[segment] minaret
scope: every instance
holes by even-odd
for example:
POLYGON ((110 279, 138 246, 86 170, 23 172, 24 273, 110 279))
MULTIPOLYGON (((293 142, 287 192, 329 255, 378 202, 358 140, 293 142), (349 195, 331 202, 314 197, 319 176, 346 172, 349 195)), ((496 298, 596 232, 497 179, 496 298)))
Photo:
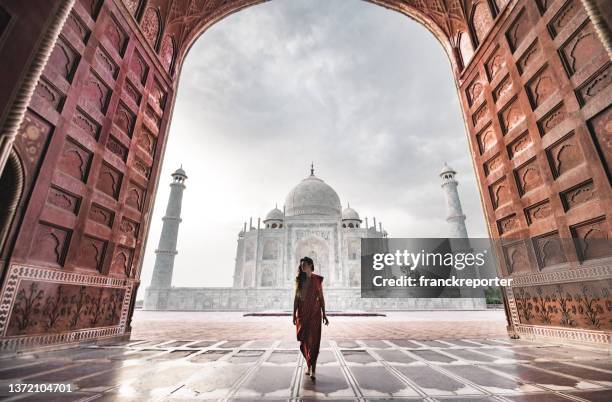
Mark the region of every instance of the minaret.
POLYGON ((466 217, 463 213, 457 189, 458 182, 454 179, 456 172, 445 163, 443 168, 439 175, 442 180, 441 186, 445 194, 447 209, 447 215, 446 219, 449 224, 449 238, 468 238, 465 222, 466 217))
POLYGON ((181 221, 180 217, 183 192, 186 187, 184 183, 187 178, 186 174, 182 166, 171 175, 173 180, 170 185, 171 189, 165 216, 162 218, 163 222, 162 230, 158 247, 156 251, 156 258, 150 288, 165 289, 171 287, 174 259, 177 253, 176 249, 179 225, 181 221))

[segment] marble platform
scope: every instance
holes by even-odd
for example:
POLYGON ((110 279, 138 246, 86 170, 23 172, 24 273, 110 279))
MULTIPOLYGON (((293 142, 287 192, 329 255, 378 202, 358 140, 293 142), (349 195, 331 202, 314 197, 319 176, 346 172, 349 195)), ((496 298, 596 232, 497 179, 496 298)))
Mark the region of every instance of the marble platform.
POLYGON ((248 333, 243 340, 200 339, 135 340, 127 343, 25 354, 0 359, 0 397, 10 400, 55 401, 113 401, 270 400, 311 401, 317 400, 362 401, 401 400, 406 401, 608 401, 612 400, 612 361, 606 351, 580 347, 540 343, 500 338, 425 340, 399 339, 359 340, 323 340, 315 383, 303 374, 305 367, 295 341, 281 340, 247 340, 248 333), (74 392, 61 394, 10 394, 7 387, 11 383, 70 383, 74 392))
MULTIPOLYGON (((187 287, 153 288, 145 288, 144 310, 157 311, 253 311, 278 310, 292 310, 294 294, 292 288, 243 288, 221 287, 187 287)), ((487 306, 484 298, 362 298, 360 288, 328 288, 324 290, 327 308, 331 310, 341 311, 350 310, 387 311, 449 310, 485 310, 487 306)))

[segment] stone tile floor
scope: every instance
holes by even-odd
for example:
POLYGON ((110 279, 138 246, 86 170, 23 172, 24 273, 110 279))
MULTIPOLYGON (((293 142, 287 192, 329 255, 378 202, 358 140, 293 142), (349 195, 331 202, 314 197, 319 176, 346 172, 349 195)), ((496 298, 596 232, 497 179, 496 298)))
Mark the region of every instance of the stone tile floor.
POLYGON ((85 346, 75 349, 40 352, 0 358, 0 397, 10 400, 71 401, 81 400, 110 401, 268 400, 312 401, 317 400, 356 401, 408 400, 435 401, 457 400, 466 401, 612 401, 612 360, 607 352, 583 347, 539 343, 503 338, 412 340, 405 339, 323 340, 315 383, 304 375, 304 362, 294 340, 246 339, 250 333, 241 333, 245 340, 195 339, 139 340, 103 346, 85 346), (7 389, 10 383, 58 383, 71 384, 73 393, 10 394, 7 389))
MULTIPOLYGON (((408 333, 410 338, 420 339, 469 338, 497 338, 506 336, 506 319, 503 310, 480 311, 431 311, 385 312, 386 317, 330 317, 330 325, 324 328, 323 337, 327 339, 399 339, 406 338, 408 333)), ((245 334, 249 334, 248 339, 295 340, 295 330, 290 317, 245 317, 239 312, 166 312, 137 310, 132 321, 132 337, 139 339, 159 339, 182 338, 189 334, 190 339, 243 339, 245 334)))

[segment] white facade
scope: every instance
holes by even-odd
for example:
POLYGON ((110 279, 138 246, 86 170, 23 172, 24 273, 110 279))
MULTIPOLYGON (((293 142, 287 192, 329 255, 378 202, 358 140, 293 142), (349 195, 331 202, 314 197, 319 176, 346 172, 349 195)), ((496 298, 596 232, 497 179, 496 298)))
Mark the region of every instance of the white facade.
POLYGON ((326 279, 324 283, 327 288, 358 288, 360 284, 360 272, 361 238, 378 238, 386 236, 381 227, 366 227, 355 210, 349 207, 342 210, 339 197, 333 189, 313 173, 302 181, 286 196, 284 212, 275 208, 268 213, 262 225, 258 222, 258 227, 245 228, 239 233, 233 284, 234 288, 292 288, 300 259, 306 255, 315 261, 315 271, 326 279))

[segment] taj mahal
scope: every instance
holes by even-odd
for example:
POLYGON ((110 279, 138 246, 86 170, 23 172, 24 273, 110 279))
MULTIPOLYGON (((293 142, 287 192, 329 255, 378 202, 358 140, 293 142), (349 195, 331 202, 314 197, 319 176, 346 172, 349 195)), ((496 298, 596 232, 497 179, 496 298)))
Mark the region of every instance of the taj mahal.
POLYGON ((364 225, 357 212, 348 206, 342 210, 339 196, 334 189, 314 174, 314 168, 311 167, 311 173, 294 187, 288 194, 285 200, 284 211, 274 208, 267 214, 262 228, 259 221, 256 229, 251 226, 249 231, 246 226, 239 234, 234 279, 234 288, 246 288, 291 287, 295 278, 297 266, 301 257, 308 256, 314 260, 316 269, 325 279, 327 288, 347 288, 360 286, 360 238, 383 238, 387 235, 379 221, 377 228, 375 217, 372 226, 368 225, 367 217, 364 225))
MULTIPOLYGON (((307 255, 314 260, 316 271, 325 278, 326 303, 330 311, 473 309, 485 309, 484 299, 461 298, 395 298, 373 299, 361 298, 361 238, 386 238, 388 234, 380 221, 364 219, 348 204, 343 208, 340 198, 334 188, 316 175, 312 164, 309 174, 287 193, 282 211, 276 206, 254 225, 253 220, 249 220, 238 234, 237 247, 232 287, 175 287, 171 285, 180 217, 181 204, 187 176, 182 167, 172 174, 171 191, 158 247, 151 286, 146 289, 144 309, 151 310, 234 311, 283 311, 292 309, 294 280, 300 258, 307 255)), ((468 237, 457 189, 456 172, 445 164, 439 175, 446 201, 449 237, 461 238, 468 237)))

